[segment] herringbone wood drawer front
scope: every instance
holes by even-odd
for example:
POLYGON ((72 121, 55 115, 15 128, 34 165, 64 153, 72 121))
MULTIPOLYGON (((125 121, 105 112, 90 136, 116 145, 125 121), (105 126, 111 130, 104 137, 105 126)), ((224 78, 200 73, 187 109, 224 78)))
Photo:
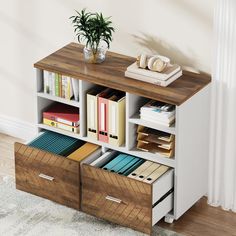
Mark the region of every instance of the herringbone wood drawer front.
POLYGON ((150 234, 152 225, 152 186, 129 178, 108 172, 98 168, 92 167, 88 165, 83 165, 82 178, 82 209, 83 211, 101 218, 108 220, 112 222, 126 226, 142 232, 150 234))
POLYGON ((74 161, 69 160, 64 157, 59 156, 34 148, 28 146, 20 143, 15 143, 15 160, 16 182, 16 188, 20 190, 28 192, 51 200, 59 203, 76 209, 80 209, 80 190, 79 167, 79 163, 74 161))

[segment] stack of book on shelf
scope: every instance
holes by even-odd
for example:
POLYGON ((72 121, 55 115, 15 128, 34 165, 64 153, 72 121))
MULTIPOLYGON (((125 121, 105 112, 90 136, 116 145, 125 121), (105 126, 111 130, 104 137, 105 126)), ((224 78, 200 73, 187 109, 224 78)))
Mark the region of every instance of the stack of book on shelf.
POLYGON ((176 106, 165 103, 157 101, 152 100, 140 108, 140 118, 144 120, 150 121, 165 126, 171 126, 175 121, 175 107, 176 106))
POLYGON ((112 144, 112 145, 117 146, 121 146, 125 141, 125 93, 120 91, 108 88, 100 87, 96 87, 87 92, 87 134, 89 138, 112 144))
POLYGON ((89 143, 70 137, 64 135, 49 131, 45 131, 39 136, 35 139, 29 143, 29 146, 33 147, 59 155, 63 156, 69 159, 76 161, 82 161, 89 156, 89 158, 93 158, 95 156, 99 156, 101 153, 101 148, 97 145, 89 143))
POLYGON ((106 162, 104 164, 103 161, 99 167, 98 165, 98 167, 110 172, 113 172, 122 175, 144 182, 148 183, 152 183, 155 181, 169 169, 169 167, 162 165, 149 161, 145 161, 145 160, 138 157, 132 156, 126 154, 120 153, 115 153, 115 155, 111 155, 111 151, 108 151, 108 152, 104 154, 100 158, 91 163, 90 165, 94 166, 95 165, 101 160, 105 158, 105 156, 110 156, 106 162))
POLYGON ((164 87, 168 86, 170 84, 180 77, 182 76, 182 71, 180 66, 176 64, 170 65, 168 66, 161 72, 152 71, 147 69, 139 68, 136 62, 135 62, 127 68, 126 73, 125 71, 125 76, 131 78, 149 83, 150 83, 164 87))
POLYGON ((80 121, 79 108, 59 103, 54 103, 54 104, 50 106, 47 110, 43 112, 43 124, 51 126, 57 128, 76 133, 79 133, 80 129, 79 128, 80 121))
POLYGON ((173 157, 174 154, 175 136, 171 134, 142 126, 139 125, 137 129, 137 149, 147 152, 156 153, 168 157, 173 157))
POLYGON ((47 71, 44 71, 43 76, 43 81, 44 93, 63 98, 70 100, 73 96, 76 101, 80 100, 79 99, 79 80, 63 75, 47 71))

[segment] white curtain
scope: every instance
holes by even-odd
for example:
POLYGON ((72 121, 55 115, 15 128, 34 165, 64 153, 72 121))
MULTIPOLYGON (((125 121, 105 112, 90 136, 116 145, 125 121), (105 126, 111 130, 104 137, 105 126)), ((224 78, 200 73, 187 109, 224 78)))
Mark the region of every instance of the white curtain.
POLYGON ((236 211, 236 0, 217 0, 216 2, 214 27, 215 43, 215 49, 213 73, 211 119, 210 150, 209 173, 208 203, 214 206, 221 206, 223 209, 236 211))

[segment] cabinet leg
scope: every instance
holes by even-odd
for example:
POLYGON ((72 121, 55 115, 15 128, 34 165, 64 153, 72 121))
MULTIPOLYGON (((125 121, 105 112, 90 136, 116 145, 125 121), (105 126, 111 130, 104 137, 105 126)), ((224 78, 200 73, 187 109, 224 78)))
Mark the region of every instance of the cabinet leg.
POLYGON ((171 216, 167 215, 166 217, 165 215, 164 221, 167 223, 172 224, 174 220, 175 219, 171 216))

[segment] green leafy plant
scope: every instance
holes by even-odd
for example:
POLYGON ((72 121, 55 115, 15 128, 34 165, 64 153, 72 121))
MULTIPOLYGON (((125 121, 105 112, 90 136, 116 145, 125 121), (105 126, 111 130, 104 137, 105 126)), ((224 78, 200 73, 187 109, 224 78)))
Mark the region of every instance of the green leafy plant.
POLYGON ((86 9, 84 9, 80 12, 76 11, 77 15, 69 17, 71 18, 74 29, 74 31, 76 34, 79 43, 80 42, 85 41, 86 43, 86 47, 91 48, 92 51, 95 56, 97 52, 101 42, 104 41, 109 49, 110 45, 111 40, 112 42, 112 35, 114 31, 114 29, 112 26, 112 22, 109 17, 104 17, 102 13, 91 13, 86 11, 86 9))

